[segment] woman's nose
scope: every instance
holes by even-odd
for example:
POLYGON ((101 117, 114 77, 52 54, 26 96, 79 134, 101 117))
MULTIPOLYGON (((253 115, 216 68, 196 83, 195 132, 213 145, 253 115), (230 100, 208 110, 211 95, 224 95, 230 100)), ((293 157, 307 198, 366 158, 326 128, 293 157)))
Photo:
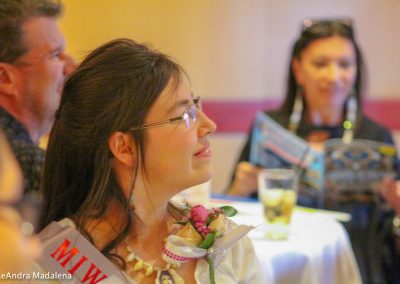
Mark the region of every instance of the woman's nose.
POLYGON ((335 64, 330 64, 328 68, 327 67, 327 71, 326 75, 328 80, 331 81, 337 81, 340 77, 340 68, 335 64))
POLYGON ((211 119, 201 110, 198 111, 199 115, 199 120, 200 124, 199 126, 200 136, 204 136, 208 134, 214 133, 216 131, 217 127, 216 123, 211 119))

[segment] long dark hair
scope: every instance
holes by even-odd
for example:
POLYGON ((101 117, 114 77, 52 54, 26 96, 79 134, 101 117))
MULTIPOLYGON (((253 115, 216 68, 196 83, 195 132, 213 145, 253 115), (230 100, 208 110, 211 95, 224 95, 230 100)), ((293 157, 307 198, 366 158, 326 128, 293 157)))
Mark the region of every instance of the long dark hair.
POLYGON ((328 38, 334 36, 339 36, 349 40, 353 45, 355 50, 357 71, 354 87, 354 93, 358 105, 361 106, 361 94, 363 90, 364 79, 365 73, 363 59, 360 49, 355 38, 353 27, 350 19, 344 20, 326 20, 314 22, 309 20, 304 22, 309 24, 309 26, 304 26, 300 37, 295 42, 292 49, 288 67, 287 84, 286 96, 281 108, 286 113, 289 115, 292 113, 297 90, 299 86, 296 81, 292 68, 292 59, 299 59, 304 49, 308 47, 313 41, 324 38, 328 38))
MULTIPOLYGON (((56 120, 51 132, 46 157, 42 189, 44 196, 44 203, 39 227, 43 228, 51 222, 68 217, 72 217, 80 231, 91 240, 90 232, 84 229, 88 218, 101 218, 106 216, 106 211, 110 200, 116 200, 121 206, 126 214, 126 220, 122 220, 117 237, 103 248, 102 253, 115 260, 116 256, 125 265, 124 261, 117 256, 110 254, 110 251, 123 241, 131 230, 132 218, 129 202, 117 183, 111 165, 112 154, 108 147, 108 139, 116 131, 126 132, 132 127, 142 125, 150 108, 171 80, 178 85, 182 72, 181 67, 164 55, 143 45, 127 39, 118 39, 105 44, 90 53, 66 82, 59 109, 56 114, 56 120)), ((135 142, 141 165, 145 168, 145 137, 143 131, 136 131, 131 134, 135 142)))

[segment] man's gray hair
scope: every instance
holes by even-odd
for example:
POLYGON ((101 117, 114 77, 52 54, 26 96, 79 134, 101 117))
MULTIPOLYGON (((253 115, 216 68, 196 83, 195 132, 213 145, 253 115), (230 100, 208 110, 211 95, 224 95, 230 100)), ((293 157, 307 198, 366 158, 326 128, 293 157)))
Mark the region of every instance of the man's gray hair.
POLYGON ((22 25, 28 20, 32 18, 44 16, 44 17, 57 18, 62 14, 63 8, 62 4, 60 0, 0 0, 0 62, 13 63, 29 49, 24 43, 22 25))

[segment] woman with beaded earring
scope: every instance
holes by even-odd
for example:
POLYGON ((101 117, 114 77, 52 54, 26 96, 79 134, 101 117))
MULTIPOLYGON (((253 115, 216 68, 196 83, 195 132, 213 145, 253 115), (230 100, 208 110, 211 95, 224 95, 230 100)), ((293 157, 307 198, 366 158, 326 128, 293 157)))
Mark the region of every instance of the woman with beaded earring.
MULTIPOLYGON (((361 108, 361 97, 365 75, 362 56, 354 34, 351 19, 325 20, 314 21, 309 19, 304 21, 300 36, 295 42, 292 49, 290 63, 288 68, 287 93, 283 103, 279 110, 264 112, 271 118, 285 128, 311 144, 315 148, 320 148, 325 140, 333 138, 340 138, 345 144, 354 138, 370 140, 394 144, 390 132, 385 128, 366 117, 361 108)), ((388 272, 389 267, 383 267, 388 259, 382 253, 384 246, 379 229, 383 221, 382 216, 384 212, 381 205, 374 203, 368 204, 356 201, 344 204, 339 203, 335 209, 349 212, 352 216, 352 220, 349 224, 345 224, 348 230, 359 266, 365 283, 376 283, 385 278, 383 271, 388 272)), ((242 196, 257 196, 257 174, 262 169, 249 162, 251 140, 251 131, 246 143, 240 154, 227 194, 242 196)), ((317 200, 311 200, 300 192, 299 199, 299 204, 304 206, 317 207, 317 200)))
MULTIPOLYGON (((207 181, 211 175, 211 154, 208 136, 215 131, 217 125, 201 110, 199 98, 193 96, 187 75, 180 66, 161 53, 127 39, 120 39, 109 42, 90 53, 66 82, 56 120, 49 137, 43 183, 44 204, 41 220, 41 228, 45 228, 40 234, 45 244, 43 259, 38 263, 45 270, 60 264, 57 269, 64 269, 79 279, 95 278, 113 283, 208 283, 212 278, 217 283, 262 283, 260 269, 250 240, 245 236, 226 249, 213 251, 215 259, 212 266, 209 257, 198 256, 205 251, 202 246, 193 247, 188 244, 196 237, 201 238, 186 219, 187 231, 182 230, 181 220, 187 217, 180 207, 171 203, 170 199, 182 190, 207 181), (86 239, 79 238, 73 241, 68 237, 62 237, 62 245, 49 250, 59 235, 76 236, 76 232, 70 228, 76 229, 86 239), (192 257, 179 255, 179 245, 189 249, 192 257), (111 274, 120 278, 110 279, 111 274), (82 272, 87 270, 86 274, 79 278, 82 272)), ((191 212, 192 218, 204 216, 205 208, 196 206, 191 212)), ((230 222, 222 222, 227 226, 220 230, 227 232, 236 226, 230 222)), ((214 210, 208 219, 222 211, 214 210)))

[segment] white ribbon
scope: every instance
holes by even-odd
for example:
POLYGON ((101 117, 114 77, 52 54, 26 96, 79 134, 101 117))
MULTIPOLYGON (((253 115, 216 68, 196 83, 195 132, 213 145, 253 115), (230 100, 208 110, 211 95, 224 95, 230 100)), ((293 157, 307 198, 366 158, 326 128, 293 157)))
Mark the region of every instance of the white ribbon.
POLYGON ((253 226, 240 225, 234 229, 224 234, 222 238, 216 238, 215 242, 208 250, 206 249, 199 248, 192 243, 189 239, 183 238, 176 235, 171 235, 167 237, 164 249, 162 256, 163 260, 169 263, 174 264, 178 264, 186 262, 190 260, 204 257, 209 254, 214 255, 221 253, 230 248, 240 239, 246 235, 250 231, 256 227, 253 226))

